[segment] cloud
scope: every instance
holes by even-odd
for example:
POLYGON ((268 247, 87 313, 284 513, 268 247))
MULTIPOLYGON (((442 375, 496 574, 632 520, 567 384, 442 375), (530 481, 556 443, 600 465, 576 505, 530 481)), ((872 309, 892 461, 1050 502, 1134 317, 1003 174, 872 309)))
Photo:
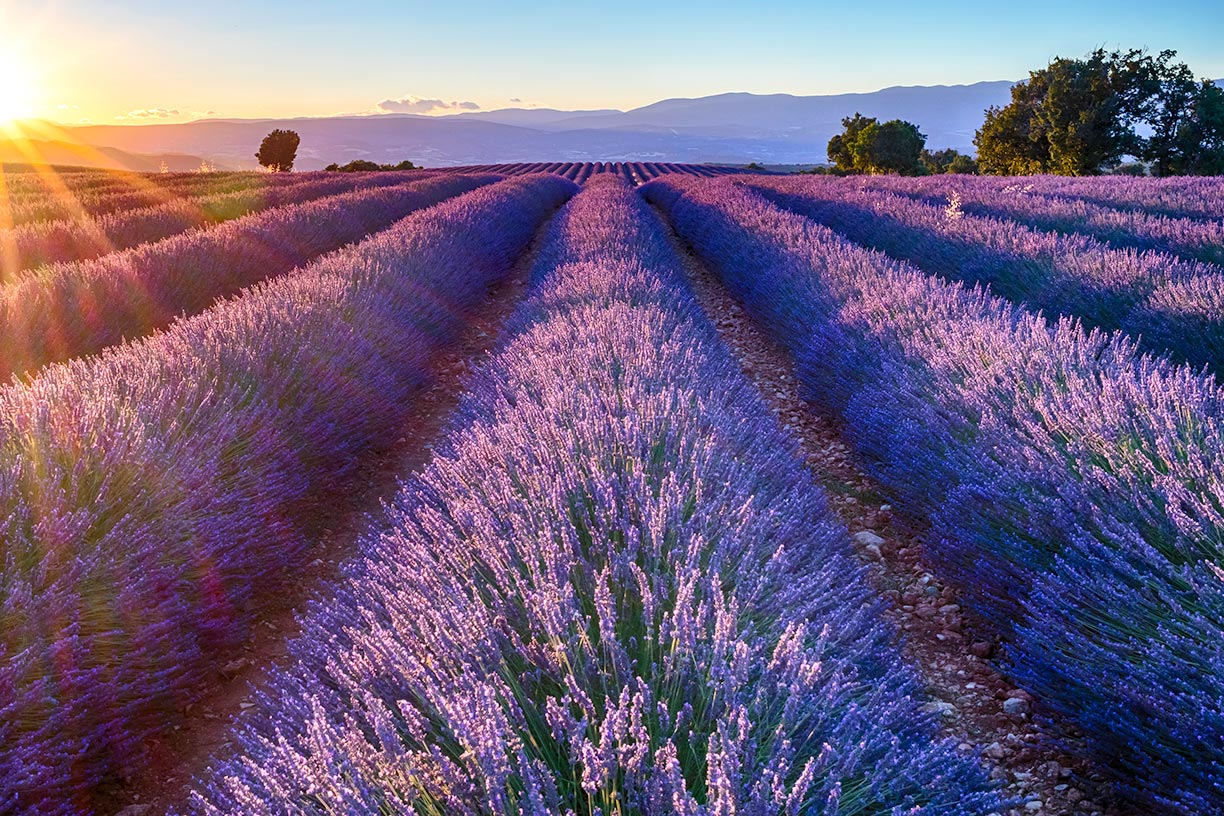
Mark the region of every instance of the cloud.
POLYGON ((177 118, 192 120, 216 115, 216 111, 211 110, 203 111, 184 109, 152 108, 130 110, 127 114, 116 116, 115 120, 130 122, 147 122, 177 118))
POLYGON ((378 103, 377 107, 380 112, 425 114, 437 111, 460 110, 474 111, 481 109, 477 103, 469 101, 446 101, 438 99, 428 99, 411 96, 406 96, 399 99, 388 99, 378 103))
POLYGON ((181 112, 176 109, 154 108, 149 109, 138 109, 130 111, 126 114, 116 117, 119 119, 133 119, 137 120, 162 119, 179 116, 181 112))
POLYGON ((523 99, 515 97, 517 98, 511 98, 509 101, 513 103, 521 103, 523 99))

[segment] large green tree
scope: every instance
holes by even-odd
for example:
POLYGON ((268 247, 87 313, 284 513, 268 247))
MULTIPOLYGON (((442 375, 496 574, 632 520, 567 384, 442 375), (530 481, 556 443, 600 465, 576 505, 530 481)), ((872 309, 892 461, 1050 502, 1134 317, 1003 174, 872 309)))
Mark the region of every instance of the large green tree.
POLYGON ((1172 66, 1162 65, 1163 70, 1152 78, 1147 119, 1153 133, 1146 141, 1140 156, 1151 163, 1151 170, 1154 175, 1211 175, 1224 174, 1224 90, 1207 80, 1198 81, 1185 63, 1172 66))
POLYGON ((921 160, 925 137, 914 124, 900 120, 893 120, 883 123, 857 113, 852 117, 843 119, 844 131, 831 139, 828 145, 828 155, 839 170, 859 173, 917 175, 923 171, 921 160))
POLYGON ((983 126, 974 137, 981 171, 998 174, 1051 173, 1069 175, 1091 175, 1118 164, 1126 155, 1151 161, 1155 173, 1208 172, 1189 169, 1215 167, 1217 89, 1208 83, 1197 82, 1186 64, 1174 62, 1175 51, 1163 51, 1153 56, 1142 50, 1112 51, 1098 49, 1083 59, 1056 58, 1046 68, 1030 73, 1029 80, 1013 87, 1009 105, 987 109, 983 126))

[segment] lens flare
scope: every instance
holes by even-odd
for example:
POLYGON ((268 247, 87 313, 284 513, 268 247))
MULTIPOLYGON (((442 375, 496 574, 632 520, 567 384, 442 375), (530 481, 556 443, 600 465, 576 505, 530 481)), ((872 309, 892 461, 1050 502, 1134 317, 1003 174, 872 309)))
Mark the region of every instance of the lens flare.
POLYGON ((21 59, 20 55, 0 47, 0 124, 7 123, 33 115, 35 104, 35 78, 32 69, 21 59))

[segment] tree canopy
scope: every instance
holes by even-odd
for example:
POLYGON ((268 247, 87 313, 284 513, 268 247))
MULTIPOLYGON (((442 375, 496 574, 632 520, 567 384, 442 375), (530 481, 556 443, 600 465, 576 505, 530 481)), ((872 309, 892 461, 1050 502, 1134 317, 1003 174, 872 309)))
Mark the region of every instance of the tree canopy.
POLYGON ((292 171, 301 137, 293 130, 273 129, 262 141, 259 150, 255 155, 261 166, 277 172, 287 172, 292 171))
POLYGON ((977 172, 977 164, 973 157, 961 153, 951 147, 934 151, 923 149, 920 158, 924 174, 931 175, 948 173, 955 174, 973 174, 977 172))
POLYGON ((323 170, 333 172, 357 172, 380 171, 403 171, 421 169, 416 167, 412 161, 405 160, 397 164, 380 164, 372 161, 361 159, 355 159, 343 165, 333 163, 326 166, 323 170))
POLYGON ((852 117, 842 119, 844 131, 830 139, 827 150, 828 157, 840 171, 877 174, 894 173, 904 175, 917 175, 923 172, 921 160, 925 137, 914 124, 901 120, 891 120, 883 123, 857 113, 852 117))
POLYGON ((1001 174, 1052 173, 1066 175, 1092 175, 1119 164, 1127 155, 1150 162, 1154 175, 1219 172, 1224 162, 1224 92, 1208 81, 1197 81, 1185 63, 1174 63, 1175 51, 1163 51, 1154 56, 1142 50, 1114 51, 1096 50, 1083 59, 1056 58, 1044 69, 1031 72, 1028 80, 1013 87, 1009 105, 987 109, 983 126, 974 137, 982 172, 1001 174))

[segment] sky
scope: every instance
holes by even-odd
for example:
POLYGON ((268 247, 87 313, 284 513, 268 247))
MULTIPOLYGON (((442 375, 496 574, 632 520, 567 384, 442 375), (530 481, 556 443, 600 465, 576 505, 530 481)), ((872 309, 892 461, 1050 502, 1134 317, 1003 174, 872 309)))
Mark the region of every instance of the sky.
POLYGON ((108 124, 186 121, 207 116, 253 118, 392 112, 443 114, 510 107, 631 108, 664 99, 738 91, 807 95, 870 91, 893 85, 958 84, 1023 77, 1055 56, 1081 56, 1096 47, 1175 49, 1199 76, 1224 78, 1224 2, 1119 2, 1026 0, 1015 4, 1011 18, 987 2, 756 2, 622 0, 612 3, 468 0, 319 2, 315 0, 226 0, 190 4, 161 0, 0 0, 0 105, 59 122, 108 124))

